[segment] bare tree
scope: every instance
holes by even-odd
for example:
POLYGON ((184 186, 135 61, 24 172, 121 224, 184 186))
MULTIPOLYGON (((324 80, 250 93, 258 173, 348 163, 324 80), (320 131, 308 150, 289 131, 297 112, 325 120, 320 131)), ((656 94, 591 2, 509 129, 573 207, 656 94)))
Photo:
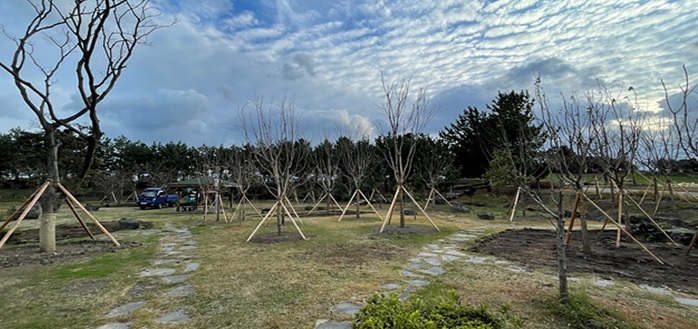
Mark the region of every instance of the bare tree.
MULTIPOLYGON (((92 164, 102 132, 97 110, 98 106, 112 90, 138 45, 144 44, 151 33, 164 26, 157 22, 158 11, 145 0, 115 0, 75 1, 68 7, 64 1, 42 0, 27 0, 27 4, 33 8, 34 14, 24 30, 19 36, 10 35, 5 26, 1 27, 4 34, 16 44, 9 61, 0 61, 0 68, 8 74, 13 81, 24 102, 35 115, 45 134, 49 179, 57 183, 60 179, 58 165, 58 153, 61 143, 57 136, 58 128, 64 128, 74 133, 87 142, 86 156, 79 176, 84 179, 92 164), (58 81, 63 70, 71 70, 75 75, 73 82, 79 94, 79 105, 66 115, 56 107, 52 92, 54 86, 65 81, 58 81), (88 131, 83 131, 74 124, 79 121, 89 121, 88 131)), ((46 252, 55 252, 55 211, 60 203, 55 189, 50 187, 41 203, 45 212, 41 220, 40 249, 46 252)))
POLYGON ((369 198, 365 196, 361 189, 364 182, 368 175, 371 166, 375 160, 375 154, 372 149, 368 136, 365 132, 355 130, 347 132, 349 137, 342 137, 338 139, 337 144, 341 159, 343 173, 352 182, 352 195, 342 213, 339 220, 343 217, 353 200, 356 208, 356 218, 360 219, 361 213, 362 196, 380 218, 381 217, 370 202, 369 198))
POLYGON ((322 189, 323 193, 309 213, 316 209, 319 204, 324 200, 326 201, 326 207, 328 211, 332 209, 332 203, 341 208, 332 194, 334 190, 340 174, 339 161, 339 155, 332 142, 326 139, 317 146, 312 154, 312 171, 314 180, 322 189))
POLYGON ((670 175, 676 170, 675 165, 678 158, 682 150, 677 137, 676 136, 677 132, 673 129, 667 129, 660 121, 658 126, 654 126, 648 125, 643 131, 641 135, 641 157, 638 159, 641 164, 648 168, 651 174, 651 182, 648 187, 643 196, 643 200, 650 186, 653 190, 655 206, 654 213, 658 211, 662 193, 659 189, 660 179, 669 189, 672 206, 676 211, 676 205, 670 175))
MULTIPOLYGON (((307 164, 305 160, 309 154, 310 149, 306 142, 299 138, 298 122, 295 114, 294 99, 286 95, 279 102, 266 104, 263 97, 257 97, 240 110, 241 129, 248 144, 254 145, 254 152, 252 152, 257 168, 261 174, 271 178, 263 182, 268 191, 276 198, 276 202, 269 214, 276 210, 277 218, 277 234, 281 235, 285 215, 289 215, 294 225, 302 236, 305 237, 297 225, 291 212, 293 208, 289 201, 289 197, 297 185, 301 183, 307 164)), ((266 216, 247 240, 251 239, 267 218, 266 216)))
POLYGON ((383 149, 385 159, 393 172, 393 176, 397 185, 395 194, 381 228, 381 233, 391 217, 396 203, 399 203, 400 221, 400 228, 405 227, 403 192, 411 199, 437 230, 437 226, 407 191, 405 186, 412 170, 417 144, 416 139, 423 131, 426 125, 435 115, 437 108, 430 105, 425 88, 418 88, 414 93, 411 88, 409 79, 398 82, 387 83, 381 73, 381 80, 385 102, 382 106, 383 111, 387 119, 387 127, 381 131, 382 138, 385 145, 383 149))
POLYGON ((172 170, 166 163, 161 161, 155 162, 147 162, 143 167, 144 172, 148 175, 147 179, 148 179, 150 185, 154 187, 164 188, 169 183, 174 181, 178 178, 177 172, 172 170))
POLYGON ((228 168, 230 175, 235 182, 240 195, 240 199, 233 215, 232 214, 233 219, 239 215, 240 221, 244 220, 246 215, 245 210, 247 204, 250 204, 261 218, 261 214, 257 209, 250 201, 247 197, 247 193, 255 182, 257 177, 252 155, 253 149, 252 145, 245 145, 243 148, 233 147, 228 157, 224 159, 225 167, 228 168))
MULTIPOLYGON (((589 116, 592 128, 591 132, 595 137, 590 150, 596 165, 602 169, 605 177, 611 181, 611 192, 618 188, 618 194, 613 200, 618 206, 618 224, 622 226, 625 180, 632 171, 636 160, 640 144, 642 131, 645 120, 645 113, 639 110, 633 88, 629 87, 629 91, 633 91, 633 99, 620 93, 614 95, 606 88, 600 85, 600 92, 596 93, 592 91, 586 93, 589 116)), ((620 247, 621 228, 617 233, 616 245, 620 247)))
MULTIPOLYGON (((548 99, 541 85, 540 76, 536 82, 536 99, 538 103, 540 120, 544 125, 551 150, 543 154, 552 172, 556 173, 562 182, 571 186, 575 191, 575 199, 571 214, 570 224, 565 239, 564 243, 568 244, 570 239, 573 226, 584 191, 583 178, 588 171, 591 148, 596 138, 592 131, 589 108, 575 95, 568 98, 562 95, 562 110, 557 112, 550 109, 548 99)), ((579 216, 582 236, 583 253, 587 255, 591 254, 591 245, 588 232, 586 218, 579 216)))
POLYGON ((441 197, 446 203, 451 204, 438 190, 438 184, 442 182, 452 169, 454 158, 444 140, 434 140, 430 137, 426 136, 419 141, 424 143, 425 153, 428 157, 428 161, 421 161, 418 166, 420 176, 430 191, 425 204, 424 209, 426 210, 430 201, 436 201, 437 196, 441 197))
POLYGON ((697 87, 691 85, 688 71, 685 65, 683 67, 684 77, 684 81, 677 86, 679 90, 676 94, 672 95, 664 81, 661 82, 664 90, 665 100, 665 105, 673 117, 674 128, 680 145, 688 157, 698 158, 698 117, 695 113, 695 108, 691 106, 691 100, 698 101, 693 93, 697 87))

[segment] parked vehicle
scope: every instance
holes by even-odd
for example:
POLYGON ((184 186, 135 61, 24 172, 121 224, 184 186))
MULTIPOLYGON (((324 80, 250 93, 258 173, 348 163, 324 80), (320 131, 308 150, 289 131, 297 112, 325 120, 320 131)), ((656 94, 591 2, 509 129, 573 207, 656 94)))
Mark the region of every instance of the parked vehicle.
POLYGON ((177 194, 169 194, 164 190, 160 188, 147 188, 138 196, 138 205, 141 209, 145 209, 149 207, 155 208, 170 207, 177 203, 177 194))

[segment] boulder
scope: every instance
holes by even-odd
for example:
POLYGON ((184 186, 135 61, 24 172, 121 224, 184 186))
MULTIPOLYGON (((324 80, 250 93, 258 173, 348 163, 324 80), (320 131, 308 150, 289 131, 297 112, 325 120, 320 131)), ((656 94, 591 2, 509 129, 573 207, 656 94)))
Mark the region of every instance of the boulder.
POLYGON ((100 209, 100 206, 91 205, 89 203, 85 205, 85 209, 90 212, 97 211, 100 209))
POLYGON ((403 214, 406 215, 412 216, 416 216, 416 214, 415 210, 414 210, 410 208, 406 208, 403 210, 403 214))
POLYGON ((481 213, 477 214, 478 218, 485 220, 494 220, 495 218, 494 214, 490 213, 481 213))
POLYGON ((471 211, 471 209, 464 204, 459 202, 455 202, 457 203, 453 203, 452 212, 457 213, 470 213, 471 211))
POLYGON ((131 218, 121 218, 119 221, 119 230, 129 230, 139 229, 141 225, 141 223, 139 220, 131 218))
MULTIPOLYGON (((567 218, 571 218, 572 214, 572 212, 568 210, 565 210, 564 213, 564 217, 567 218)), ((580 218, 581 216, 582 215, 578 212, 575 213, 575 218, 580 218)))
MULTIPOLYGON (((24 219, 36 219, 40 218, 43 213, 41 205, 37 203, 31 209, 27 214, 24 219)), ((21 214, 23 212, 24 208, 17 212, 17 215, 11 220, 17 220, 21 214)), ((12 208, 8 210, 7 214, 10 215, 16 211, 16 207, 12 207, 12 208)))

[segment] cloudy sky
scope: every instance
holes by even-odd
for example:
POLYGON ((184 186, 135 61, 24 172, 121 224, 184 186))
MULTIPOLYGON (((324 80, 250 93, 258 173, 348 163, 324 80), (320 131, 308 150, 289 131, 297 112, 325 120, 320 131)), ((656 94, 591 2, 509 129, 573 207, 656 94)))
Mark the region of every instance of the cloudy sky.
MULTIPOLYGON (((450 0, 429 1, 421 0, 382 1, 372 0, 153 0, 165 20, 177 19, 176 25, 153 33, 149 46, 138 48, 125 73, 99 111, 105 131, 111 138, 120 135, 146 142, 184 141, 188 144, 226 144, 241 140, 236 127, 237 113, 251 98, 260 96, 271 102, 292 94, 305 136, 311 140, 333 135, 340 126, 364 127, 376 133, 383 118, 380 77, 382 72, 389 81, 410 78, 414 86, 427 86, 432 103, 440 109, 426 129, 433 134, 452 122, 469 105, 483 108, 501 91, 532 89, 535 75, 540 74, 548 94, 580 92, 597 86, 599 81, 611 89, 626 90, 633 85, 642 105, 651 111, 661 109, 662 78, 671 88, 683 80, 682 64, 698 77, 698 0, 639 0, 549 1, 511 0, 492 1, 450 0)), ((14 127, 36 127, 34 116, 22 103, 5 71, 0 74, 0 133, 14 127)), ((21 0, 0 1, 0 21, 10 33, 27 23, 29 11, 21 0)), ((68 111, 76 94, 68 77, 58 77, 55 83, 54 101, 68 111)), ((1 39, 0 60, 6 61, 11 57, 9 40, 1 39)))

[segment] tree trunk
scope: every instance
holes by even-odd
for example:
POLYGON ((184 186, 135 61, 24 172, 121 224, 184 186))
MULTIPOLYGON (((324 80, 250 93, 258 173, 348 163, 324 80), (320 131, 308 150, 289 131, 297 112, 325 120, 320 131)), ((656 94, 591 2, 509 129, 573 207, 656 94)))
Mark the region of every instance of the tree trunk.
POLYGON ((563 214, 563 194, 560 190, 558 201, 557 224, 556 248, 558 264, 559 292, 559 297, 560 303, 565 304, 569 303, 568 295, 567 276, 566 254, 564 242, 565 232, 565 228, 563 214))
POLYGON ((667 176, 666 181, 666 182, 670 197, 670 201, 672 206, 672 210, 675 211, 677 210, 677 206, 671 179, 670 180, 667 176))
POLYGON ((283 217, 282 208, 280 201, 276 201, 279 202, 276 210, 277 212, 277 232, 278 236, 281 236, 282 234, 282 227, 284 219, 283 217))
MULTIPOLYGON (((57 216, 56 212, 57 208, 56 206, 58 202, 56 188, 52 185, 47 188, 42 197, 40 202, 43 213, 40 220, 39 235, 39 240, 40 250, 46 253, 52 253, 56 251, 56 247, 55 224, 57 216)), ((55 127, 51 127, 46 130, 46 146, 48 165, 48 177, 53 183, 60 182, 58 167, 58 150, 60 145, 55 136, 55 127)))
POLYGON ((360 219, 360 215, 361 197, 361 193, 356 193, 357 198, 356 201, 356 218, 359 219, 360 219))
POLYGON ((653 177, 653 182, 654 196, 655 204, 658 204, 660 201, 660 196, 658 184, 658 179, 656 175, 654 176, 653 177))
POLYGON ((399 185, 398 190, 399 195, 398 198, 399 205, 400 221, 400 228, 404 228, 405 226, 404 204, 404 194, 402 189, 402 185, 399 185))

